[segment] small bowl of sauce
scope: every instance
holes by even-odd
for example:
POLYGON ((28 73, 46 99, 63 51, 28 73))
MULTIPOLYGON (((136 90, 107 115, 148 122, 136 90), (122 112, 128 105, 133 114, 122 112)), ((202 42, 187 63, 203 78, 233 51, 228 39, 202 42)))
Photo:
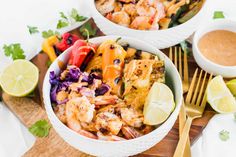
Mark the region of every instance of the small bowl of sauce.
POLYGON ((234 21, 227 20, 223 19, 219 20, 215 20, 208 24, 202 27, 198 30, 196 32, 193 39, 193 51, 194 57, 199 66, 206 71, 215 75, 221 75, 224 77, 229 78, 236 77, 236 22, 234 21))

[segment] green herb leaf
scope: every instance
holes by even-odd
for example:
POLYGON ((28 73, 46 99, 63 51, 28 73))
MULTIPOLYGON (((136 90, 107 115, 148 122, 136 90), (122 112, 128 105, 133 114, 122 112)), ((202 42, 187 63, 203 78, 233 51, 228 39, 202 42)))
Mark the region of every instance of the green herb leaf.
POLYGON ((18 43, 13 43, 15 44, 5 45, 4 44, 3 49, 6 56, 10 57, 14 60, 19 59, 25 59, 25 57, 23 49, 22 49, 20 44, 18 43))
POLYGON ((28 29, 30 34, 38 33, 39 32, 37 27, 31 26, 27 26, 28 29))
POLYGON ((44 137, 48 136, 51 126, 46 120, 40 120, 38 121, 31 126, 28 130, 34 135, 38 137, 44 137))
POLYGON ((49 68, 52 63, 49 59, 46 63, 46 66, 49 68))
POLYGON ((67 16, 62 12, 59 12, 61 17, 62 18, 68 20, 67 16))
POLYGON ((57 29, 60 29, 69 25, 68 22, 61 20, 59 20, 57 24, 57 29))
POLYGON ((192 47, 191 49, 192 45, 187 41, 184 41, 180 43, 181 48, 182 50, 187 52, 187 55, 190 55, 192 51, 192 47))
POLYGON ((42 34, 43 39, 44 38, 48 38, 54 35, 59 35, 61 34, 57 31, 54 31, 50 29, 47 31, 43 31, 42 34))
POLYGON ((70 16, 72 18, 77 22, 81 22, 86 20, 87 18, 88 17, 81 16, 79 15, 77 10, 73 8, 71 11, 70 16))
POLYGON ((213 19, 216 19, 225 18, 225 17, 222 11, 215 11, 214 14, 213 19))
POLYGON ((234 113, 234 119, 236 122, 236 113, 234 113))
POLYGON ((223 141, 227 141, 229 138, 229 132, 225 130, 222 130, 219 134, 220 139, 223 141))
POLYGON ((87 23, 83 25, 80 29, 80 33, 85 37, 87 37, 87 34, 85 30, 86 28, 88 30, 90 38, 91 36, 95 36, 97 32, 97 29, 94 29, 91 25, 90 23, 87 23))

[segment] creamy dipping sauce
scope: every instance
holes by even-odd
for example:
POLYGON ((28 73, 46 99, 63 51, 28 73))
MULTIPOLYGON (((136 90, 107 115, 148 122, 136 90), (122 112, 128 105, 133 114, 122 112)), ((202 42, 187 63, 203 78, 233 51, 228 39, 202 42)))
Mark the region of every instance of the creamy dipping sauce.
POLYGON ((218 64, 225 66, 236 66, 236 33, 231 31, 223 30, 217 30, 209 32, 202 36, 198 43, 198 48, 199 46, 200 51, 206 58, 215 63, 218 64))

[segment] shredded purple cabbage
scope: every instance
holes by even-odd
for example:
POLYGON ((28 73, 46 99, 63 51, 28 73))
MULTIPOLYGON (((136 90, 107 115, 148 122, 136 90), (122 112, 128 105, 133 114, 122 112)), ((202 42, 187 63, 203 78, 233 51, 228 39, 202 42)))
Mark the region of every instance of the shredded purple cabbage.
POLYGON ((82 82, 87 82, 88 84, 92 84, 95 78, 96 79, 101 79, 101 77, 93 73, 88 74, 90 75, 85 75, 88 73, 84 73, 83 76, 82 82))
POLYGON ((95 90, 95 96, 103 95, 107 92, 109 91, 110 87, 110 86, 106 84, 102 84, 100 87, 95 90))
POLYGON ((81 74, 81 72, 79 68, 73 67, 75 68, 71 68, 70 67, 69 72, 67 75, 65 80, 67 81, 76 82, 77 82, 81 74))
MULTIPOLYGON (((79 78, 82 77, 82 82, 86 82, 90 85, 93 84, 95 78, 96 79, 101 79, 101 76, 91 73, 89 74, 85 72, 81 72, 79 68, 77 67, 69 67, 68 69, 69 71, 66 75, 64 80, 61 80, 60 78, 60 74, 58 75, 56 75, 54 71, 51 71, 50 74, 50 79, 49 81, 51 85, 50 97, 52 102, 57 104, 58 105, 64 103, 69 100, 63 100, 62 102, 58 102, 56 98, 58 92, 63 91, 61 90, 67 91, 69 86, 74 82, 78 82, 79 78)), ((102 84, 101 87, 100 87, 95 91, 96 95, 102 95, 106 93, 110 88, 108 85, 104 84, 102 84)), ((80 90, 79 88, 78 90, 80 90)))
POLYGON ((60 79, 58 78, 60 77, 57 77, 54 71, 51 71, 50 73, 50 77, 49 75, 50 79, 49 81, 51 85, 57 85, 60 79))

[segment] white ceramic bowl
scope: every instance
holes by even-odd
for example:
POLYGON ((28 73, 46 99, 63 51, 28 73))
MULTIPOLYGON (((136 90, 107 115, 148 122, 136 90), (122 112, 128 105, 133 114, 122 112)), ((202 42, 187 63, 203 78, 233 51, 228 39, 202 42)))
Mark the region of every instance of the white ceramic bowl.
POLYGON ((208 0, 205 2, 201 10, 192 18, 186 22, 180 25, 165 30, 147 31, 140 30, 136 30, 121 26, 112 22, 107 19, 101 14, 97 10, 95 5, 94 0, 86 0, 88 8, 89 6, 90 8, 92 15, 91 15, 94 19, 97 25, 101 30, 103 32, 107 35, 116 35, 133 37, 137 39, 144 40, 150 43, 159 49, 161 49, 169 47, 177 44, 183 41, 189 37, 198 27, 202 23, 208 19, 212 16, 209 11, 207 6, 209 6, 208 4, 208 0))
MULTIPOLYGON (((45 76, 43 87, 43 97, 46 110, 47 114, 52 125, 58 134, 68 143, 72 146, 86 153, 97 156, 116 156, 114 157, 123 156, 128 156, 140 153, 148 149, 153 146, 164 138, 171 129, 175 122, 177 118, 180 108, 182 101, 182 85, 180 77, 177 70, 171 61, 160 51, 151 45, 141 41, 126 37, 122 37, 122 41, 125 41, 129 43, 131 47, 132 47, 156 54, 165 61, 166 75, 168 85, 172 90, 175 96, 176 108, 167 120, 159 127, 150 133, 146 135, 131 140, 123 141, 104 141, 91 139, 81 135, 77 133, 70 129, 59 120, 55 114, 51 106, 50 97, 50 90, 51 86, 49 82, 49 75, 50 71, 55 71, 57 75, 60 71, 58 64, 58 60, 62 61, 67 62, 69 57, 70 48, 60 55, 52 64, 49 68, 45 76)), ((104 41, 110 39, 117 39, 119 36, 105 36, 91 39, 90 38, 90 42, 99 44, 104 41)))
POLYGON ((227 30, 231 31, 236 32, 236 21, 234 21, 223 19, 216 19, 218 20, 214 20, 204 25, 199 29, 196 32, 193 39, 193 54, 196 61, 199 66, 206 71, 215 75, 221 75, 226 78, 229 78, 236 77, 236 66, 225 66, 217 64, 207 59, 200 51, 198 47, 198 43, 200 38, 205 34, 208 32, 215 30, 227 30))

